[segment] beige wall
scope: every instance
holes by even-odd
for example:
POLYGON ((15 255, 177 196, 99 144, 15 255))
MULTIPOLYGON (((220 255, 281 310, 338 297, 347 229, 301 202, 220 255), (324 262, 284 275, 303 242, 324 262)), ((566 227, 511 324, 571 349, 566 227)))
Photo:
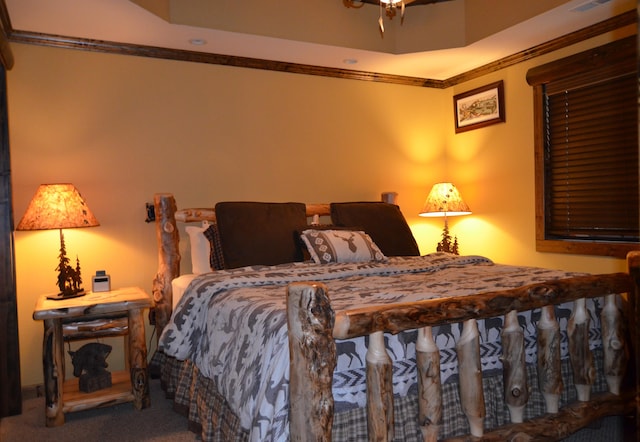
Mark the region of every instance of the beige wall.
MULTIPOLYGON (((456 183, 475 214, 451 220, 451 230, 458 236, 463 254, 483 254, 500 262, 529 264, 595 272, 621 271, 625 268, 623 260, 535 253, 534 243, 532 93, 524 78, 528 68, 542 61, 532 61, 447 90, 438 90, 208 65, 102 54, 13 44, 16 65, 8 75, 14 213, 17 224, 39 183, 72 182, 78 187, 101 224, 98 228, 65 231, 68 256, 79 255, 85 281, 98 269, 108 270, 114 287, 136 285, 150 291, 157 264, 154 225, 144 223, 144 205, 157 192, 174 192, 180 207, 206 206, 222 199, 319 202, 376 199, 385 191, 398 191, 401 209, 410 222, 423 253, 431 252, 439 240, 443 220, 418 218, 417 214, 432 184, 446 179, 456 183), (456 135, 453 130, 452 95, 500 79, 505 81, 507 123, 456 135)), ((32 309, 39 294, 55 291, 58 232, 15 232, 20 344, 23 386, 41 383, 42 324, 31 319, 32 309)), ((119 339, 110 360, 115 369, 122 364, 119 339)), ((599 38, 589 45, 608 40, 599 38)))

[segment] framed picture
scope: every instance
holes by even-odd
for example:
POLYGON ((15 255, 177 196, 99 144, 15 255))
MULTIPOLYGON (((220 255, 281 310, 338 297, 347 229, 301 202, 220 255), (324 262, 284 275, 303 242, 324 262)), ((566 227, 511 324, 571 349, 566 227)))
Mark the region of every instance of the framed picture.
POLYGON ((502 122, 505 122, 504 89, 503 81, 500 81, 453 96, 454 97, 455 132, 458 133, 475 129, 502 122))

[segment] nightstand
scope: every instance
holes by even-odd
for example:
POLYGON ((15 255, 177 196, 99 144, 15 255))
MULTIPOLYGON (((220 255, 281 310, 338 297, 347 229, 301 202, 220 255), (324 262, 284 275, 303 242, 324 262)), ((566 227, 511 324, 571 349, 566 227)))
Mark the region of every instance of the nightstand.
POLYGON ((128 402, 133 402, 135 409, 142 409, 150 406, 147 364, 147 354, 143 316, 143 310, 152 306, 152 300, 144 291, 136 287, 130 287, 103 292, 89 293, 85 296, 62 300, 48 300, 44 294, 38 299, 33 314, 34 320, 44 320, 43 362, 44 376, 46 425, 50 427, 64 424, 64 413, 85 410, 128 402), (112 386, 89 393, 79 391, 78 379, 65 380, 65 365, 64 342, 83 339, 93 339, 108 336, 127 336, 125 350, 129 355, 125 358, 128 370, 112 372, 112 386))

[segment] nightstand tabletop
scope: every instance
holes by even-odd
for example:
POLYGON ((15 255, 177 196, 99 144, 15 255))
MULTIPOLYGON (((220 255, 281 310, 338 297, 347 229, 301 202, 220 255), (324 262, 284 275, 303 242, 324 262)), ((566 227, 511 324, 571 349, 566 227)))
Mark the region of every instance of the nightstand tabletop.
POLYGON ((47 295, 43 295, 38 298, 33 314, 33 319, 40 320, 62 318, 70 318, 74 317, 127 311, 132 309, 147 308, 151 307, 153 303, 150 297, 141 289, 137 287, 129 287, 127 288, 116 289, 106 292, 89 292, 84 296, 62 300, 53 300, 47 299, 47 295))

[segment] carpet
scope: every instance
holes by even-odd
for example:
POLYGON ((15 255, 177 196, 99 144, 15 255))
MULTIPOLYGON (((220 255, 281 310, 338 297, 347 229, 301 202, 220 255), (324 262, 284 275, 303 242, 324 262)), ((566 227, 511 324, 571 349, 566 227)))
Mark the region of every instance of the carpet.
POLYGON ((141 410, 135 410, 131 403, 120 404, 115 406, 65 414, 65 425, 49 428, 45 427, 44 406, 44 396, 23 401, 23 411, 21 415, 2 418, 0 422, 0 442, 39 442, 44 441, 59 442, 74 441, 127 442, 132 441, 178 442, 198 440, 196 435, 187 429, 187 419, 172 410, 172 401, 165 399, 159 380, 150 380, 151 407, 141 410))
MULTIPOLYGON (((128 442, 141 441, 164 442, 178 442, 199 440, 198 436, 187 430, 187 419, 172 410, 172 401, 166 399, 160 385, 159 380, 150 380, 151 407, 140 411, 134 409, 131 404, 120 404, 115 406, 66 414, 64 426, 48 428, 45 425, 44 410, 44 397, 39 397, 23 401, 23 413, 18 416, 5 417, 0 420, 0 442, 75 442, 79 441, 94 442, 128 442)), ((610 417, 595 424, 590 428, 586 428, 568 438, 563 442, 617 442, 625 440, 622 428, 622 418, 610 417)))

